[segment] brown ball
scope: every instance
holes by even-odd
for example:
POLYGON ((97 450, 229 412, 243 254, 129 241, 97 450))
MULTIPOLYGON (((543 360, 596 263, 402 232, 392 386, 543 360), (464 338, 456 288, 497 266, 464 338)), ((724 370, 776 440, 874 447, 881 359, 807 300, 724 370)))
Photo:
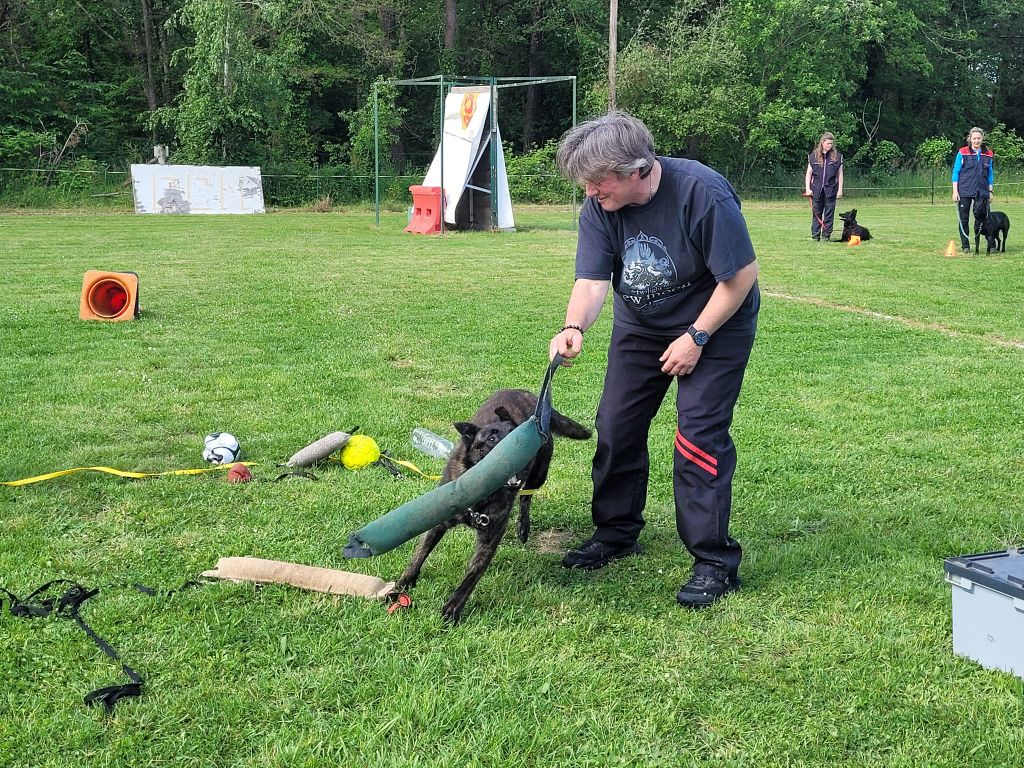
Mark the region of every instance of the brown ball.
POLYGON ((238 463, 231 466, 226 477, 228 483, 247 483, 253 478, 248 467, 243 464, 238 463))

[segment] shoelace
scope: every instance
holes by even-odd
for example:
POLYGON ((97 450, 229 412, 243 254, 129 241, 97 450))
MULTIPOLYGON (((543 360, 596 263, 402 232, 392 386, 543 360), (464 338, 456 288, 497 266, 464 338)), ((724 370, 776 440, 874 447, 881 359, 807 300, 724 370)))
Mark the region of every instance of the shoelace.
POLYGON ((701 574, 694 576, 689 585, 694 589, 703 591, 715 584, 718 580, 706 574, 701 574))

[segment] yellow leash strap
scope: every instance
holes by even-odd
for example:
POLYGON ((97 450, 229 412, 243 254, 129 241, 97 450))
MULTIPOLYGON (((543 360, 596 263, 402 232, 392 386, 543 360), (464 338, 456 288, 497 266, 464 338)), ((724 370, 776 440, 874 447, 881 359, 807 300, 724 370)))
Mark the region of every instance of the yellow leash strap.
POLYGON ((68 469, 37 476, 14 481, 0 482, 1 486, 19 487, 57 478, 84 471, 95 471, 122 477, 136 479, 159 476, 176 475, 195 475, 229 468, 235 464, 241 464, 252 467, 257 462, 233 462, 206 468, 173 470, 154 473, 134 472, 99 466, 68 469))
POLYGON ((393 463, 404 467, 418 474, 427 479, 436 481, 441 479, 441 475, 428 475, 421 470, 414 464, 410 462, 393 458, 389 456, 388 459, 393 463))
MULTIPOLYGON (((427 474, 414 464, 407 461, 397 459, 383 452, 380 459, 376 463, 382 463, 386 461, 391 464, 399 465, 406 468, 419 475, 429 480, 435 481, 441 479, 441 475, 431 475, 427 474)), ((343 463, 341 457, 334 455, 330 455, 329 460, 334 462, 343 463)))

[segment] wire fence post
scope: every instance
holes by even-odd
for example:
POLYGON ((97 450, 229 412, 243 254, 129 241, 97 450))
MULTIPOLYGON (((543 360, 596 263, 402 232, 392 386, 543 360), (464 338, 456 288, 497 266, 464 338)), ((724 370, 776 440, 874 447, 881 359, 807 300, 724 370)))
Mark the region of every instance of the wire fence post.
POLYGON ((379 230, 380 224, 380 187, 379 182, 380 178, 379 161, 379 123, 378 100, 378 83, 375 82, 373 88, 373 106, 374 128, 374 181, 375 215, 376 226, 379 230))

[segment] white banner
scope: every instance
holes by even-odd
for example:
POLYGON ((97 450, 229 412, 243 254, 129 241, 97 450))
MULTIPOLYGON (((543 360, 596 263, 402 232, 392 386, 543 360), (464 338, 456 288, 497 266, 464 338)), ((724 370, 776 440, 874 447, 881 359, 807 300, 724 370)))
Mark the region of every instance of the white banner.
MULTIPOLYGON (((478 164, 483 161, 489 166, 489 155, 485 162, 482 157, 490 148, 490 136, 487 132, 491 98, 489 86, 454 87, 445 98, 444 127, 444 143, 435 156, 423 182, 423 186, 441 186, 442 176, 445 195, 444 220, 450 224, 455 224, 456 209, 478 164)), ((498 163, 498 178, 492 182, 497 184, 496 204, 498 208, 498 229, 515 229, 500 132, 495 129, 498 163)))
POLYGON ((225 167, 147 164, 132 164, 131 171, 136 213, 238 214, 264 213, 264 205, 260 167, 225 167))

